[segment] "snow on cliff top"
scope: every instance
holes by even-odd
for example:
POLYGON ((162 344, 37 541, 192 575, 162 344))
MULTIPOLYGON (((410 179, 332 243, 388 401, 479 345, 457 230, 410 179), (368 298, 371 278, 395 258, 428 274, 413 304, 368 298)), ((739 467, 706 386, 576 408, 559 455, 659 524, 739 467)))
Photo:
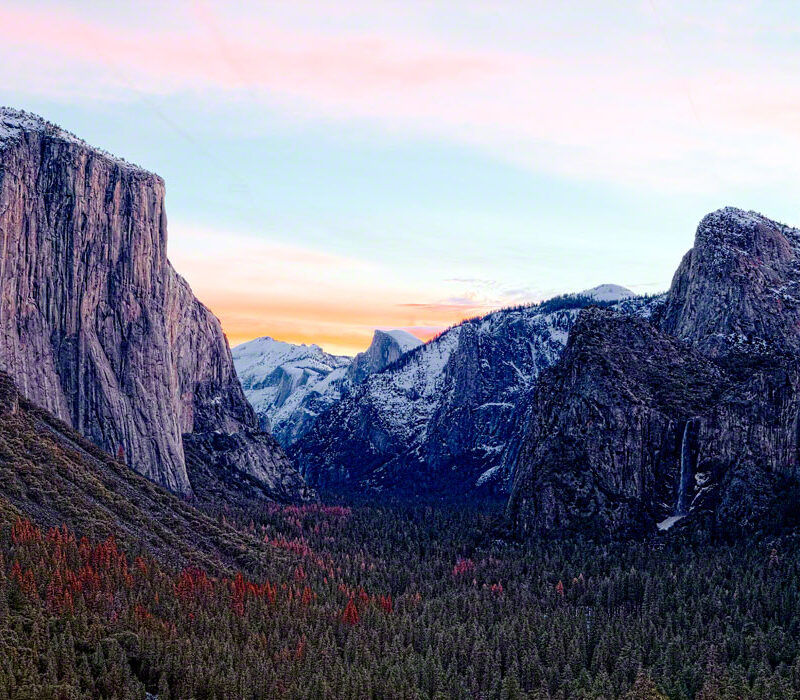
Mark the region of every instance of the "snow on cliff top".
POLYGON ((59 140, 82 147, 122 167, 148 175, 159 177, 139 166, 91 145, 68 131, 48 121, 39 115, 5 106, 0 106, 0 150, 21 140, 25 133, 38 132, 59 140))
POLYGON ((747 211, 734 207, 728 206, 707 214, 701 221, 698 227, 695 243, 696 248, 701 241, 705 241, 706 245, 725 253, 737 250, 751 255, 752 243, 752 233, 761 227, 778 231, 785 236, 794 247, 800 246, 800 230, 791 226, 773 220, 757 212, 751 210, 747 211))
POLYGON ((635 293, 628 289, 619 285, 611 284, 603 284, 593 288, 585 290, 579 294, 584 296, 588 296, 600 302, 614 302, 635 297, 635 293))
POLYGON ((755 224, 763 224, 780 226, 784 226, 753 210, 744 210, 736 207, 726 206, 710 213, 706 215, 700 223, 700 227, 710 224, 732 226, 740 226, 749 227, 755 224))
POLYGON ((49 122, 37 115, 8 107, 0 106, 0 142, 13 141, 17 140, 23 132, 39 131, 50 134, 68 142, 85 145, 78 137, 49 122))
POLYGON ((404 353, 422 344, 422 341, 412 334, 402 329, 395 329, 393 330, 383 330, 382 332, 392 337, 398 344, 402 352, 404 353))

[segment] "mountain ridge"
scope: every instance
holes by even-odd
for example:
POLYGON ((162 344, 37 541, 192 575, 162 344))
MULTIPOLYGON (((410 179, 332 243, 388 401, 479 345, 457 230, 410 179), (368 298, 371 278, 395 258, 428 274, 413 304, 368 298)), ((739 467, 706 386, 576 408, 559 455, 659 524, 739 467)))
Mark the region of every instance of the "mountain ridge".
POLYGON ((308 431, 316 418, 369 376, 394 362, 404 353, 420 345, 421 341, 406 331, 376 329, 369 348, 353 357, 338 356, 327 353, 318 345, 296 345, 266 337, 258 338, 235 347, 232 352, 233 361, 247 397, 259 416, 262 426, 269 426, 276 438, 285 448, 289 447, 308 431))
MULTIPOLYGON (((521 425, 519 415, 526 410, 529 392, 540 370, 553 364, 561 352, 578 309, 597 301, 576 293, 533 305, 501 310, 454 325, 429 342, 406 353, 369 379, 320 416, 307 434, 290 448, 290 454, 311 484, 328 489, 409 490, 413 492, 471 491, 476 488, 504 491, 509 478, 521 425)), ((619 302, 632 313, 649 313, 650 300, 631 299, 619 302)))

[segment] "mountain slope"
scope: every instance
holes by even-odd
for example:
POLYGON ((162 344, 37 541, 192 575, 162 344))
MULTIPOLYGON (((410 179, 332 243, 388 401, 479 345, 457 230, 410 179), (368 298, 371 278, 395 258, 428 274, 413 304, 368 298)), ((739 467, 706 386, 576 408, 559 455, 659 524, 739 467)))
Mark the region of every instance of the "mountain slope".
POLYGON ((795 349, 800 338, 794 294, 800 256, 800 231, 777 224, 757 214, 727 208, 711 214, 700 223, 693 250, 683 259, 667 296, 648 322, 634 322, 609 312, 584 312, 561 361, 539 386, 537 404, 519 460, 508 512, 520 533, 578 531, 611 534, 640 534, 694 520, 731 533, 785 522, 800 490, 800 363, 795 349))
POLYGON ((410 333, 398 329, 388 331, 376 330, 369 348, 365 351, 355 356, 348 367, 346 376, 351 385, 357 385, 363 382, 367 377, 380 371, 397 360, 405 353, 421 345, 421 341, 410 333))
POLYGON ((402 354, 422 344, 416 337, 402 330, 384 331, 376 330, 369 348, 353 358, 327 354, 317 345, 293 345, 266 337, 247 342, 234 348, 232 356, 246 395, 264 425, 269 425, 275 438, 285 447, 289 447, 308 431, 316 419, 356 385, 398 359, 402 354))
MULTIPOLYGON (((530 391, 540 371, 552 365, 560 355, 579 308, 594 301, 575 294, 535 306, 501 311, 454 326, 432 341, 403 355, 398 361, 368 379, 319 418, 309 432, 289 450, 308 482, 323 488, 367 489, 454 493, 480 487, 503 488, 509 474, 509 449, 513 454, 524 426, 517 416, 525 411, 530 391)), ((634 300, 625 303, 630 311, 646 312, 649 302, 634 300)))
POLYGON ((123 452, 130 467, 178 493, 193 493, 186 467, 184 436, 192 435, 194 452, 213 464, 220 457, 210 448, 212 436, 220 433, 232 436, 227 455, 256 480, 298 498, 304 495, 304 484, 273 439, 257 432, 257 418, 242 393, 219 321, 194 297, 187 283, 173 269, 166 257, 167 236, 163 181, 157 176, 100 151, 33 115, 4 108, 0 109, 0 228, 4 233, 0 262, 0 366, 14 378, 23 394, 111 453, 123 452))
POLYGON ((347 368, 352 358, 327 354, 318 345, 296 345, 263 337, 241 344, 233 349, 232 357, 246 396, 258 415, 263 427, 268 427, 281 445, 288 446, 304 433, 316 416, 340 397, 347 368))
POLYGON ((230 566, 256 568, 261 558, 275 553, 268 552, 256 541, 212 520, 184 501, 119 463, 52 415, 30 403, 21 395, 8 375, 0 371, 0 521, 12 523, 22 515, 44 527, 67 525, 78 533, 97 540, 113 535, 133 552, 140 548, 158 557, 161 561, 179 566, 194 564, 213 571, 230 566))
POLYGON ((688 421, 711 408, 726 385, 723 372, 709 360, 643 320, 600 308, 581 312, 561 360, 539 379, 531 426, 522 448, 508 509, 522 531, 581 532, 607 531, 617 535, 645 530, 673 514, 677 496, 682 437, 688 421))

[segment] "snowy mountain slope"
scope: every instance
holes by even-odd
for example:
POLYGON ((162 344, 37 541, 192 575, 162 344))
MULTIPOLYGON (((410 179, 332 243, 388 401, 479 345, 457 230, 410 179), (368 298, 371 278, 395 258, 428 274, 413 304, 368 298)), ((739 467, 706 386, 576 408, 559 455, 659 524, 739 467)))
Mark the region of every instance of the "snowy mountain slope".
POLYGON ((295 345, 264 337, 237 346, 232 352, 234 363, 246 396, 265 425, 269 425, 273 434, 282 446, 289 446, 305 433, 317 417, 367 377, 395 361, 405 352, 422 344, 416 337, 402 330, 382 331, 376 329, 370 348, 354 357, 330 355, 316 345, 295 345))
POLYGON ((422 341, 411 333, 401 329, 394 329, 396 330, 380 331, 390 336, 394 339, 401 350, 404 353, 422 344, 422 341))
POLYGON ((266 337, 262 337, 237 346, 232 351, 234 364, 246 396, 264 425, 268 424, 281 445, 290 444, 317 415, 340 397, 340 388, 352 358, 328 354, 316 345, 295 345, 266 337))
MULTIPOLYGON (((506 486, 513 461, 509 456, 521 439, 517 433, 527 423, 518 416, 525 413, 531 390, 540 372, 558 360, 579 309, 593 302, 591 298, 577 295, 559 298, 558 303, 504 310, 454 326, 432 341, 405 354, 401 359, 368 379, 319 417, 310 431, 291 448, 291 454, 309 482, 324 488, 393 489, 424 491, 470 490, 479 482, 481 486, 506 486)), ((618 305, 628 312, 646 314, 652 300, 630 299, 618 305)))

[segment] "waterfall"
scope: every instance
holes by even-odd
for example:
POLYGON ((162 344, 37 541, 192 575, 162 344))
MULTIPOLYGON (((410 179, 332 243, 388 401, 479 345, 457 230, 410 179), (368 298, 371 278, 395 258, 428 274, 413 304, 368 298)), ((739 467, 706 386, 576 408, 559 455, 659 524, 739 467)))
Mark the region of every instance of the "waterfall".
POLYGON ((687 496, 694 474, 694 469, 692 463, 691 438, 691 429, 695 420, 691 418, 685 424, 682 437, 680 452, 680 473, 675 506, 672 515, 657 524, 658 530, 663 531, 669 530, 673 525, 689 514, 689 507, 687 503, 687 496))
POLYGON ((684 428, 681 446, 680 467, 680 479, 678 484, 678 488, 675 511, 675 516, 684 516, 688 514, 687 499, 687 490, 689 489, 693 474, 691 459, 690 429, 693 419, 688 419, 684 428))

